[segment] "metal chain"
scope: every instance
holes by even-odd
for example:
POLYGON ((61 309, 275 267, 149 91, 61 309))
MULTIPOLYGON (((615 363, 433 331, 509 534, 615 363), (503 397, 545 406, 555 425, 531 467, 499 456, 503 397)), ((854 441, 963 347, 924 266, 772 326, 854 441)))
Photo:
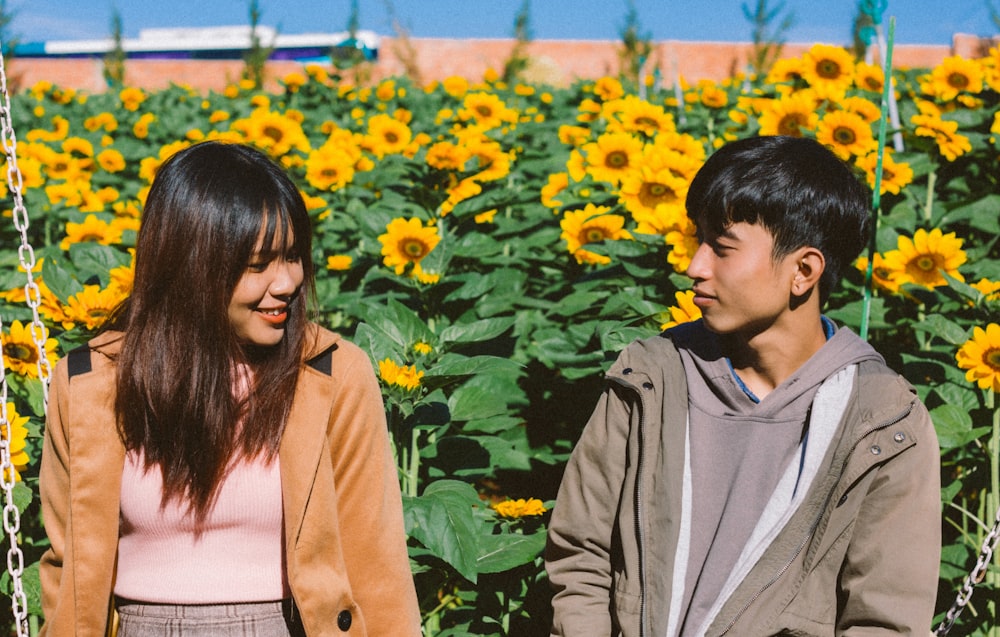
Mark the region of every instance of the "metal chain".
MULTIPOLYGON (((31 333, 37 352, 37 372, 42 385, 44 404, 48 403, 48 388, 52 371, 45 348, 47 333, 39 314, 42 292, 32 276, 36 263, 33 249, 28 241, 28 216, 23 200, 23 179, 17 163, 15 134, 13 125, 3 57, 0 53, 0 130, 7 166, 7 183, 14 200, 13 217, 14 225, 20 234, 19 261, 26 274, 27 282, 24 288, 27 303, 32 311, 31 333)), ((6 559, 8 573, 12 583, 11 606, 18 637, 28 637, 28 605, 23 585, 24 557, 18 543, 20 528, 20 513, 14 501, 14 488, 16 481, 16 472, 11 459, 11 443, 13 439, 13 426, 8 416, 7 403, 8 386, 3 361, 0 360, 0 426, 2 426, 3 438, 0 442, 0 482, 4 493, 3 524, 9 543, 6 559)), ((0 359, 3 358, 2 321, 0 321, 0 359)))
POLYGON ((998 507, 995 521, 992 528, 984 539, 976 565, 966 577, 953 605, 948 611, 945 618, 936 630, 934 634, 940 637, 947 635, 972 596, 974 586, 980 583, 984 578, 993 556, 994 551, 1000 538, 1000 507, 998 507))

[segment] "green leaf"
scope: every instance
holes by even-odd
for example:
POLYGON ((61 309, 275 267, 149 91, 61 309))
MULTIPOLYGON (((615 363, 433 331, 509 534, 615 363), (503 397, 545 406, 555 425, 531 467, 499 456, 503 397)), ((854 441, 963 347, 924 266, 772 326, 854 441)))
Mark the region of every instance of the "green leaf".
POLYGON ((480 573, 497 573, 509 570, 531 562, 539 556, 545 547, 546 534, 544 529, 530 535, 505 533, 485 535, 480 538, 480 554, 477 560, 477 568, 480 573))
POLYGON ((467 483, 451 480, 440 480, 430 484, 421 496, 403 498, 404 518, 407 533, 419 541, 437 556, 455 568, 463 576, 475 584, 478 575, 477 562, 479 551, 480 524, 475 518, 472 508, 480 504, 477 492, 467 483))
POLYGON ((129 263, 132 258, 128 254, 108 246, 95 243, 75 243, 70 245, 69 250, 70 257, 78 272, 78 277, 84 281, 97 277, 105 287, 109 281, 109 270, 129 263))
POLYGON ((508 330, 515 322, 515 316, 507 316, 485 319, 469 323, 460 323, 446 327, 440 332, 440 338, 443 343, 455 342, 460 343, 470 343, 484 341, 497 337, 508 330))
POLYGON ((496 391, 494 387, 472 384, 467 384, 456 389, 448 399, 448 405, 453 421, 469 421, 507 414, 508 408, 505 394, 496 391))
POLYGON ((43 263, 42 270, 42 277, 45 281, 46 285, 61 302, 66 303, 69 298, 75 294, 83 290, 83 286, 74 276, 69 270, 62 266, 55 260, 50 258, 43 263))
POLYGON ((956 323, 939 314, 932 314, 925 317, 923 321, 914 324, 914 329, 920 331, 928 332, 941 338, 952 345, 963 345, 968 339, 967 331, 956 323))
POLYGON ((989 427, 972 428, 973 421, 969 413, 951 405, 941 405, 929 411, 937 433, 940 446, 943 451, 964 446, 968 443, 979 438, 990 431, 989 427))
POLYGON ((491 373, 504 374, 517 373, 521 366, 517 363, 505 358, 484 355, 468 357, 456 354, 445 354, 426 374, 423 379, 425 385, 432 379, 452 380, 457 377, 491 373))

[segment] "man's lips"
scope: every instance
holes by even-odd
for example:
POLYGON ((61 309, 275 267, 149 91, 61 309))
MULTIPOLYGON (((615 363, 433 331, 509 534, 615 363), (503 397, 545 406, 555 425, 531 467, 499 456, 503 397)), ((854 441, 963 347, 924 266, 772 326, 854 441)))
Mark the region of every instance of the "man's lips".
POLYGON ((696 306, 701 307, 709 305, 715 301, 715 297, 704 292, 706 291, 695 289, 692 301, 696 306))

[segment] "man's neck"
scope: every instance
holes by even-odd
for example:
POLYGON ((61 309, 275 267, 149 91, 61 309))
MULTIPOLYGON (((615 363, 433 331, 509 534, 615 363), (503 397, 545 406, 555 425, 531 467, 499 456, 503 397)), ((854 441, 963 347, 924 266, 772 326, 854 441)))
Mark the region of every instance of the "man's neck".
POLYGON ((751 392, 760 400, 790 377, 823 346, 827 338, 819 313, 817 311, 814 319, 798 322, 794 329, 778 329, 777 325, 763 332, 752 335, 732 334, 724 339, 724 350, 728 356, 735 372, 751 392))

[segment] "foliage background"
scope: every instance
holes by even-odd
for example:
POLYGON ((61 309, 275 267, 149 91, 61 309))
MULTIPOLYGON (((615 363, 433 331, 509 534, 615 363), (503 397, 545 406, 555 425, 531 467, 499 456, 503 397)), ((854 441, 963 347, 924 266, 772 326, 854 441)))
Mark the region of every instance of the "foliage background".
MULTIPOLYGON (((839 48, 816 46, 805 56, 779 60, 768 75, 663 88, 650 79, 637 87, 610 77, 561 88, 500 80, 495 74, 473 83, 457 77, 422 87, 400 78, 360 87, 317 66, 284 78, 281 93, 263 92, 251 80, 205 96, 181 85, 150 94, 134 87, 89 95, 42 83, 16 96, 13 115, 36 269, 50 361, 88 339, 129 289, 131 254, 145 193, 159 163, 183 145, 213 137, 256 144, 285 166, 301 186, 315 221, 315 262, 328 266, 318 274, 317 319, 363 346, 381 376, 403 492, 412 563, 427 635, 547 635, 550 594, 539 554, 563 466, 602 387, 601 374, 628 341, 657 333, 667 322, 695 319, 683 271, 696 244, 682 207, 687 184, 707 155, 727 140, 761 134, 795 134, 818 138, 871 179, 882 74, 839 48)), ((1000 327, 996 328, 1000 266, 997 179, 1000 51, 980 60, 949 58, 938 68, 895 71, 899 145, 888 157, 877 236, 870 340, 915 386, 933 414, 941 443, 945 534, 938 619, 972 564, 996 510, 1000 467, 1000 327)), ((37 560, 47 545, 34 494, 44 417, 43 393, 25 296, 19 234, 0 227, 0 310, 13 454, 21 480, 16 489, 32 628, 39 623, 37 560)), ((996 633, 1000 571, 995 560, 952 634, 996 633)), ((864 263, 851 270, 829 304, 829 316, 857 331, 861 322, 864 263)))

